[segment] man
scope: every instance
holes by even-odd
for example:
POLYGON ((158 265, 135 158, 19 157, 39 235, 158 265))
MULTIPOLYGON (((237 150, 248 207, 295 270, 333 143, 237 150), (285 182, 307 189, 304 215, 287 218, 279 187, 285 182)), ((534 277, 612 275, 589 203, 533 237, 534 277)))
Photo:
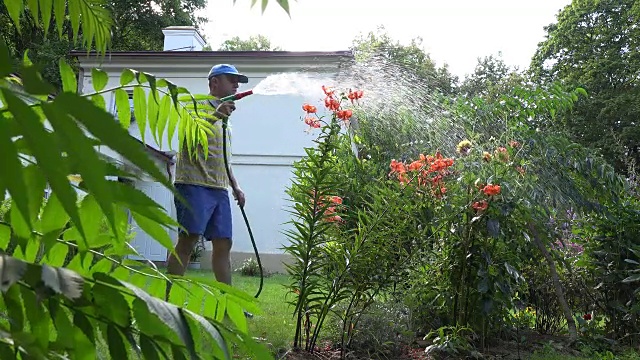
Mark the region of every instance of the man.
MULTIPOLYGON (((208 156, 205 160, 203 151, 200 146, 195 159, 190 156, 186 148, 181 149, 177 159, 175 185, 177 192, 186 200, 186 204, 181 202, 176 196, 175 202, 178 222, 186 231, 180 231, 175 249, 180 261, 171 253, 167 261, 167 270, 169 274, 183 276, 194 248, 202 235, 208 241, 212 241, 212 266, 216 280, 231 285, 231 275, 230 252, 232 245, 232 218, 228 190, 230 185, 235 199, 242 208, 245 204, 245 196, 232 173, 229 179, 224 163, 222 141, 222 118, 228 118, 235 109, 234 102, 221 103, 219 99, 236 93, 240 83, 248 83, 247 76, 240 74, 233 65, 221 64, 212 67, 208 76, 209 94, 216 98, 210 103, 216 110, 215 116, 219 119, 211 120, 214 128, 213 135, 208 135, 208 156)), ((231 151, 229 137, 227 135, 227 152, 231 151)), ((171 285, 167 285, 167 299, 168 299, 171 285)))

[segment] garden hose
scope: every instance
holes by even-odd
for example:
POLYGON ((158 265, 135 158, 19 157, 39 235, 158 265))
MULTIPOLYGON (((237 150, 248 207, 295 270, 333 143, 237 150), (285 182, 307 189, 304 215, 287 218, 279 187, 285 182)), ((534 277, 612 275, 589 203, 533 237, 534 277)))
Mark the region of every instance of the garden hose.
MULTIPOLYGON (((260 271, 260 282, 258 292, 253 296, 257 299, 260 294, 263 287, 264 276, 261 261, 254 237, 246 214, 243 206, 238 205, 243 216, 249 235, 254 251, 260 271)), ((226 172, 230 182, 232 178, 227 156, 227 124, 228 118, 224 117, 222 122, 223 142, 223 155, 226 172)))

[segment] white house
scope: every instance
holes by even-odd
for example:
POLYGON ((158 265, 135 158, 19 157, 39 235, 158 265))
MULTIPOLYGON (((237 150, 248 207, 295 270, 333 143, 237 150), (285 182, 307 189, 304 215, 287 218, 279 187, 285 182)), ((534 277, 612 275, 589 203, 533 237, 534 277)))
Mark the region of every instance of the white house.
MULTIPOLYGON (((285 208, 289 205, 285 191, 291 181, 292 164, 304 155, 304 147, 313 146, 314 135, 305 133, 307 126, 301 120, 301 105, 306 101, 320 100, 316 93, 313 99, 299 95, 281 95, 267 96, 255 94, 239 101, 231 120, 233 136, 232 165, 235 175, 247 196, 245 208, 265 269, 269 271, 282 271, 283 252, 280 247, 288 240, 281 232, 288 226, 289 216, 285 208)), ((171 27, 163 30, 165 37, 164 51, 110 52, 104 58, 78 51, 71 54, 78 59, 80 67, 79 92, 92 92, 91 69, 97 67, 107 72, 110 76, 108 87, 118 85, 120 73, 126 68, 147 72, 171 81, 195 94, 207 94, 208 90, 206 77, 212 65, 219 63, 231 63, 249 77, 249 84, 241 84, 239 91, 251 89, 271 74, 306 72, 325 79, 336 74, 341 63, 351 58, 349 51, 331 52, 228 52, 202 51, 205 42, 195 29, 190 27, 171 27)), ((234 241, 232 259, 234 268, 247 257, 254 257, 253 250, 241 213, 232 198, 234 222, 234 241)), ((168 213, 176 217, 172 194, 160 185, 148 179, 134 184, 166 209, 168 213)), ((138 232, 133 244, 144 258, 163 263, 168 253, 145 233, 138 232)), ((145 138, 149 152, 171 178, 174 173, 174 152, 170 152, 168 143, 159 146, 148 133, 145 138)), ((209 244, 201 259, 203 268, 211 268, 209 244)), ((125 166, 119 156, 108 149, 100 150, 125 166)), ((114 100, 111 93, 104 99, 115 114, 114 100)), ((136 125, 131 125, 130 135, 141 139, 136 125)), ((174 150, 178 149, 178 140, 175 136, 171 143, 174 150)), ((174 230, 172 238, 177 238, 174 230)))

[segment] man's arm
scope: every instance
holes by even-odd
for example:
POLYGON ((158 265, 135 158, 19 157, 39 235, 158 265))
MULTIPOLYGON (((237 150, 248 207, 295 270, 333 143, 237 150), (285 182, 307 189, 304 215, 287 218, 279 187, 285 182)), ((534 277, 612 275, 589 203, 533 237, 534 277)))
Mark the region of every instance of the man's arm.
POLYGON ((240 207, 244 207, 245 201, 245 196, 238 183, 233 173, 231 166, 229 166, 230 179, 231 185, 233 191, 234 197, 240 207))

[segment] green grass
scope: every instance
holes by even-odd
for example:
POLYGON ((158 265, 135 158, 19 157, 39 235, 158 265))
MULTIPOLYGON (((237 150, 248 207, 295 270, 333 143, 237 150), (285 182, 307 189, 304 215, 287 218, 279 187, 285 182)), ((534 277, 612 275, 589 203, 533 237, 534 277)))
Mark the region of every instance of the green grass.
MULTIPOLYGON (((257 305, 261 311, 252 318, 248 319, 249 333, 254 337, 260 338, 260 341, 266 343, 275 354, 283 349, 288 349, 293 339, 295 328, 294 320, 292 316, 293 308, 286 302, 292 298, 287 298, 287 291, 285 287, 289 282, 289 277, 285 275, 275 274, 264 278, 263 289, 257 300, 257 305)), ((255 295, 259 287, 259 277, 244 276, 234 272, 232 276, 232 286, 251 295, 255 295)), ((209 270, 189 270, 185 277, 195 280, 207 282, 213 280, 213 273, 209 270)))

